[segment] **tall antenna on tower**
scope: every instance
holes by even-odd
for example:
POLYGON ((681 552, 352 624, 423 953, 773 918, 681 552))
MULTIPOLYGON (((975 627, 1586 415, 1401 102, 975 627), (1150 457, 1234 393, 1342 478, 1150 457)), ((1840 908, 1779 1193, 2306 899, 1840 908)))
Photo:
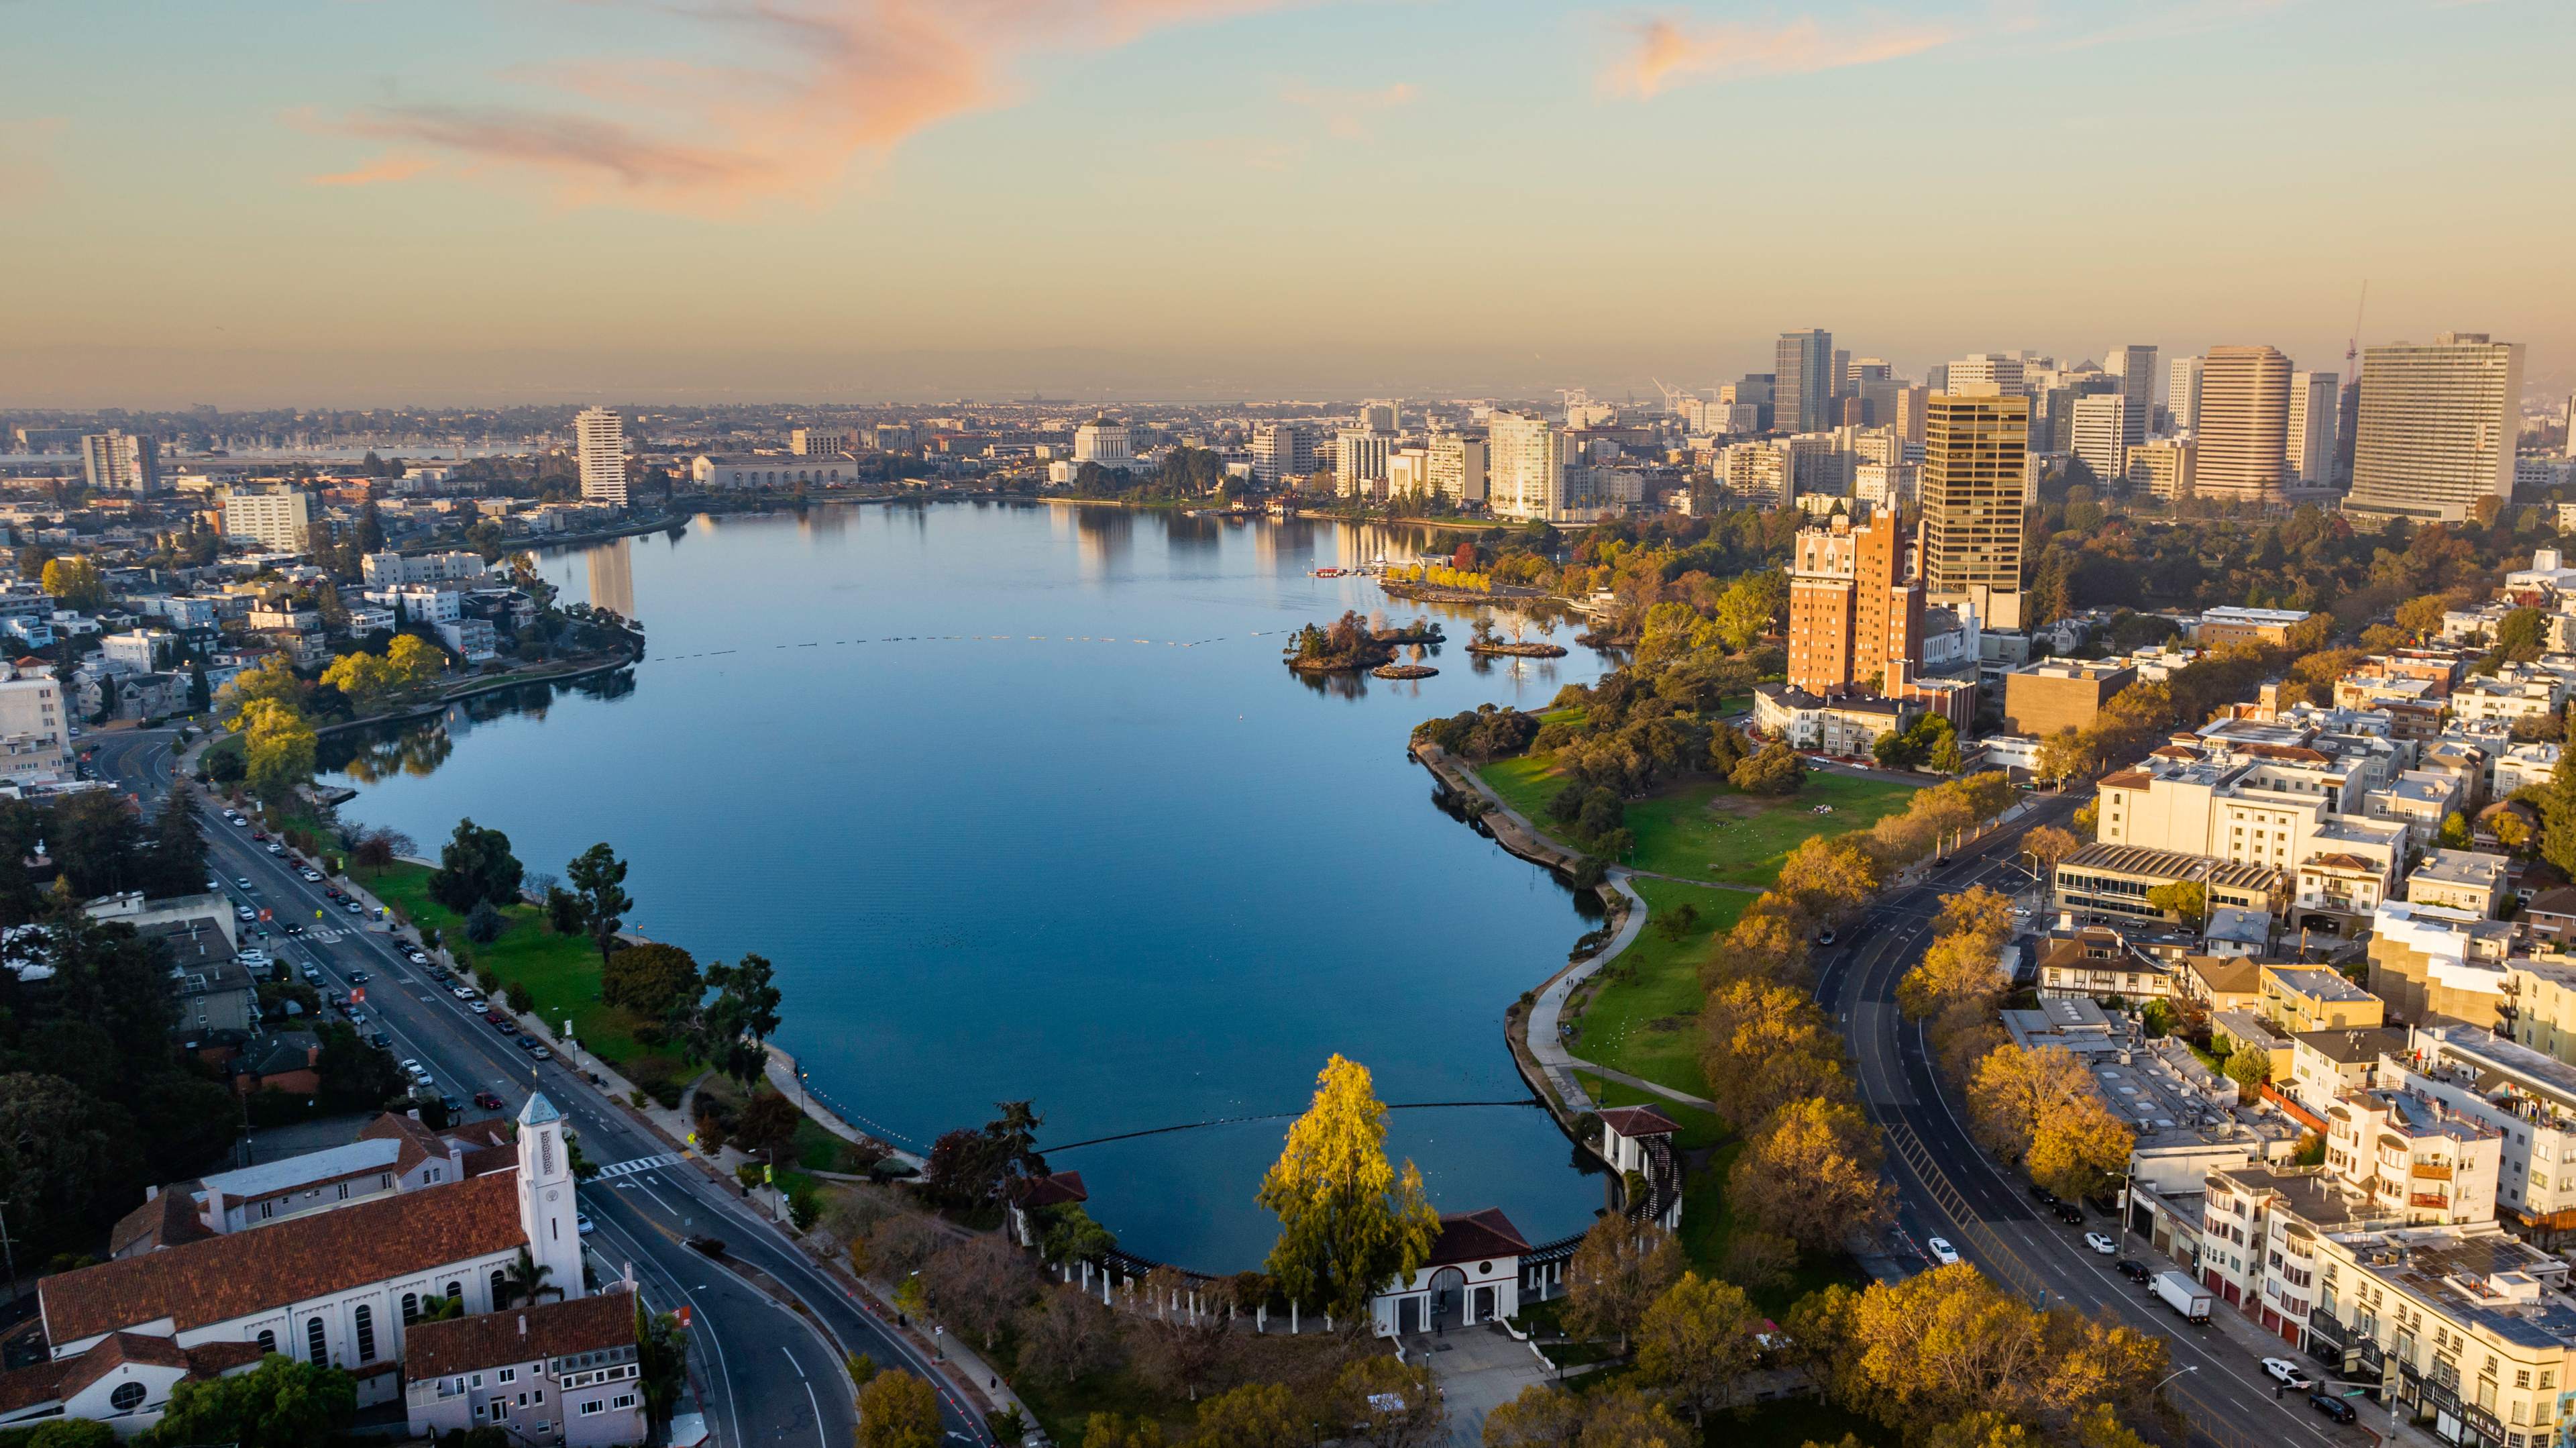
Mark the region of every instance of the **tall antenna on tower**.
POLYGON ((2367 300, 2367 279, 2363 280, 2356 316, 2347 350, 2346 361, 2346 381, 2357 377, 2358 337, 2367 300))

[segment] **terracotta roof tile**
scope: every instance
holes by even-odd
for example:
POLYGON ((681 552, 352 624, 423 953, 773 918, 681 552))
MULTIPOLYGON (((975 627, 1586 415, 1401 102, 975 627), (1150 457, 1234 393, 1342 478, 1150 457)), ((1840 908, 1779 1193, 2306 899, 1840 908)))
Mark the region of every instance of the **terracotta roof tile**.
POLYGON ((620 1287, 593 1296, 413 1326, 407 1330, 403 1363, 408 1379, 423 1380, 518 1362, 531 1362, 636 1343, 635 1300, 620 1287))
POLYGON ((0 1374, 0 1414, 13 1413, 57 1399, 62 1395, 61 1383, 79 1360, 70 1358, 48 1361, 0 1374))
POLYGON ((495 1172, 514 1171, 518 1164, 518 1150, 515 1143, 503 1143, 469 1150, 462 1159, 462 1171, 467 1178, 478 1177, 495 1172))
POLYGON ((1529 1250, 1529 1244, 1499 1208, 1487 1208, 1472 1212, 1443 1215, 1440 1220, 1441 1232, 1433 1244, 1426 1266, 1521 1255, 1529 1250))
POLYGON ((48 1337, 58 1345, 168 1316, 184 1331, 298 1301, 514 1248, 526 1242, 519 1221, 515 1175, 495 1175, 364 1202, 46 1278, 39 1289, 48 1337))
POLYGON ((112 1335, 98 1345, 69 1360, 70 1370, 62 1377, 58 1389, 60 1396, 71 1397, 127 1363, 186 1369, 189 1365, 187 1354, 172 1339, 141 1334, 120 1332, 112 1335))
POLYGON ((1087 1188, 1079 1172, 1066 1171, 1030 1181, 1022 1192, 1020 1206, 1025 1210, 1062 1203, 1087 1201, 1087 1188))
POLYGON ((392 1139, 402 1144, 395 1165, 396 1175, 407 1174, 429 1158, 445 1158, 448 1154, 445 1143, 424 1123, 408 1116, 387 1112, 368 1124, 358 1135, 359 1140, 392 1139))
POLYGON ((266 1354, 257 1342, 226 1342, 218 1341, 200 1344, 184 1350, 193 1375, 204 1378, 219 1377, 255 1364, 266 1354))
POLYGON ((171 1184, 121 1219, 111 1231, 110 1256, 120 1256, 139 1244, 149 1242, 148 1251, 205 1239, 214 1234, 202 1224, 190 1189, 182 1184, 171 1184))
POLYGON ((1603 1122, 1624 1136, 1634 1138, 1677 1131, 1677 1124, 1652 1106, 1607 1108, 1598 1114, 1603 1122))

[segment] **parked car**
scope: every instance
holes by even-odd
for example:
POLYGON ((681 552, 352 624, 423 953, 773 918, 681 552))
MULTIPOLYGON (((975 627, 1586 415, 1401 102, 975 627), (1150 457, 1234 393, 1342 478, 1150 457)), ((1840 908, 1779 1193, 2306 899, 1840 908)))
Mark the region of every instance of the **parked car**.
POLYGON ((498 1032, 506 1036, 513 1036, 517 1034, 518 1028, 515 1023, 506 1017, 492 1022, 498 1032))
POLYGON ((542 1045, 537 1045, 532 1052, 534 1059, 541 1061, 552 1059, 552 1054, 549 1048, 542 1045))
POLYGON ((1926 1247, 1936 1264, 1943 1266, 1956 1265, 1962 1260, 1961 1256, 1944 1238, 1932 1237, 1926 1240, 1926 1247))
POLYGON ((2052 1192, 2043 1185, 2035 1182, 2030 1185, 2031 1195, 2042 1203, 2052 1207, 2058 1204, 2060 1199, 2052 1192))
POLYGON ((240 951, 236 958, 240 964, 254 969, 265 968, 271 964, 271 959, 265 951, 254 948, 240 951))
POLYGON ((2337 1423, 2351 1423, 2356 1420, 2357 1414, 2351 1403, 2340 1397, 2322 1392, 2313 1392, 2309 1398, 2310 1406, 2337 1423))
POLYGON ((365 906, 352 900, 346 906, 346 910, 350 913, 364 916, 365 912, 365 906))
POLYGON ((1819 932, 1815 938, 1815 943, 1820 946, 1831 946, 1836 942, 1837 934, 1833 929, 1826 929, 1819 932))
POLYGON ((249 820, 238 814, 229 815, 229 822, 237 827, 247 827, 249 820))
POLYGON ((379 1049, 389 1049, 392 1043, 391 1037, 383 1031, 376 1031, 369 1038, 370 1044, 379 1049))
POLYGON ((2287 1387, 2304 1391, 2315 1388, 2314 1381, 2291 1360, 2277 1357, 2267 1357, 2260 1360, 2263 1371, 2275 1381, 2287 1387))
POLYGON ((538 1049, 538 1044, 532 1036, 521 1035, 516 1042, 520 1049, 533 1052, 538 1049))
POLYGON ((484 1109, 491 1110, 503 1109, 503 1101, 497 1094, 487 1090, 476 1092, 473 1098, 474 1105, 484 1109))
POLYGON ((584 1235, 592 1233, 595 1229, 595 1225, 592 1219, 585 1213, 576 1212, 577 1234, 584 1235))
POLYGON ((2121 1258, 2113 1264, 2116 1270, 2133 1280, 2143 1283, 2150 1279, 2153 1274, 2145 1265, 2134 1259, 2121 1258))
POLYGON ((2063 1222, 2069 1225, 2082 1225, 2085 1219, 2081 1208, 2071 1203, 2060 1201, 2053 1206, 2052 1211, 2063 1222))
POLYGON ((460 1000, 470 1000, 474 992, 468 988, 460 986, 451 988, 451 995, 460 1000))
POLYGON ((247 891, 252 888, 250 880, 246 877, 236 877, 235 883, 238 888, 247 891))
POLYGON ((239 906, 234 910, 237 920, 245 922, 256 921, 258 912, 250 906, 239 906))
POLYGON ((441 1105, 451 1117, 462 1114, 465 1109, 465 1102, 454 1095, 446 1095, 441 1098, 441 1105))
POLYGON ((2109 1238, 2097 1232, 2086 1232, 2083 1239, 2088 1248, 2101 1255, 2114 1255, 2117 1250, 2116 1244, 2109 1238))

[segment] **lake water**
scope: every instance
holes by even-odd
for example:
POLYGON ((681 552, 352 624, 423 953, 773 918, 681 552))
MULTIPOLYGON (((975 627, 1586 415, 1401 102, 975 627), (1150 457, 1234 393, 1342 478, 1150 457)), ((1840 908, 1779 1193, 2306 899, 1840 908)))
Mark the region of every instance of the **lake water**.
MULTIPOLYGON (((1412 537, 1325 523, 1226 522, 1106 508, 941 503, 729 517, 542 559, 570 602, 589 598, 644 621, 652 646, 630 684, 493 696, 392 737, 328 741, 323 764, 361 792, 343 815, 404 830, 433 852, 461 815, 507 832, 530 871, 552 870, 601 839, 631 862, 632 927, 711 960, 756 951, 775 962, 785 997, 780 1043, 808 1068, 819 1095, 908 1147, 989 1118, 996 1100, 1032 1098, 1047 1120, 1042 1146, 1209 1120, 1301 1111, 1331 1052, 1363 1062, 1390 1104, 1526 1099, 1502 1038, 1502 1008, 1560 966, 1586 923, 1567 888, 1440 811, 1432 778, 1404 755, 1411 725, 1488 701, 1532 707, 1602 670, 1598 655, 1487 665, 1464 655, 1469 616, 1450 610, 1433 680, 1303 682, 1279 662, 1287 631, 1355 609, 1414 617, 1364 578, 1314 579, 1307 570, 1412 549, 1412 537)), ((1094 1213, 1131 1251, 1215 1272, 1257 1267, 1276 1231, 1253 1197, 1287 1123, 1264 1119, 1051 1152, 1050 1166, 1084 1173, 1094 1213)), ((1391 1113, 1390 1152, 1415 1160, 1443 1211, 1500 1206, 1533 1242, 1581 1229, 1603 1198, 1542 1110, 1484 1105, 1391 1113)))

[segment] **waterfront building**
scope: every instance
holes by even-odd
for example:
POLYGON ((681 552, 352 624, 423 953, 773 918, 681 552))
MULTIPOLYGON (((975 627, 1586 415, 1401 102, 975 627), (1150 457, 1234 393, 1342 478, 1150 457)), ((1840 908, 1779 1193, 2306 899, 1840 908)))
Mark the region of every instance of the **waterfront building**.
POLYGON ((576 432, 581 491, 585 501, 623 508, 628 502, 625 449, 621 414, 612 409, 590 408, 576 415, 576 432))

